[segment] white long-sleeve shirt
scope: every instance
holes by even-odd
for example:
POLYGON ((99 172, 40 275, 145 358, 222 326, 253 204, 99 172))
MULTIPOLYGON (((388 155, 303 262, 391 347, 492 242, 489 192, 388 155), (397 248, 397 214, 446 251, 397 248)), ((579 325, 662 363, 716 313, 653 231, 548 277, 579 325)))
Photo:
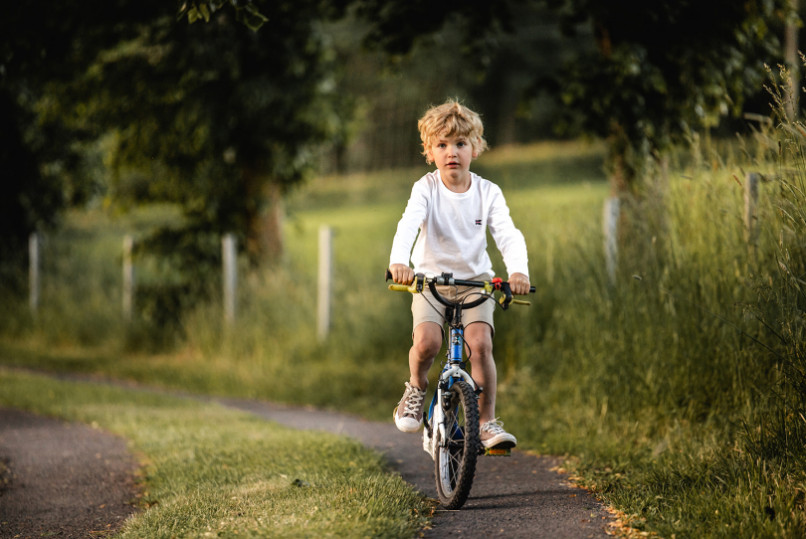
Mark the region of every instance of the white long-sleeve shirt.
POLYGON ((471 279, 484 273, 494 275, 491 260, 487 252, 487 232, 488 227, 510 275, 517 272, 529 276, 526 244, 523 234, 515 227, 501 189, 493 183, 472 172, 470 189, 463 193, 453 192, 444 185, 438 170, 427 174, 414 184, 410 198, 398 226, 393 242, 390 258, 390 265, 397 263, 407 265, 411 262, 416 273, 433 273, 452 272, 457 279, 471 279))

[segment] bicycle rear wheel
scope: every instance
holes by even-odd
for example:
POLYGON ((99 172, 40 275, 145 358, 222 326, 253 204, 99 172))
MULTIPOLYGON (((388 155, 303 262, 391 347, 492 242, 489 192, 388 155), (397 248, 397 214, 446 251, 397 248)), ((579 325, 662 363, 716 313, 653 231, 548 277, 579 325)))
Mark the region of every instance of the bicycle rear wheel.
POLYGON ((465 502, 472 487, 477 459, 481 445, 479 431, 479 416, 477 395, 466 382, 461 381, 454 384, 444 397, 446 408, 445 413, 446 439, 443 444, 439 430, 435 427, 436 445, 435 472, 437 492, 441 504, 448 509, 459 509, 465 502))

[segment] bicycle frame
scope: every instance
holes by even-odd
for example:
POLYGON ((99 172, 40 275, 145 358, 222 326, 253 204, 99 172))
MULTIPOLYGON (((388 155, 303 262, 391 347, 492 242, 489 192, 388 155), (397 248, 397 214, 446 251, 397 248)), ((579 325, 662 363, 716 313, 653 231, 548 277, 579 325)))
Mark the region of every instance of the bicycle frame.
MULTIPOLYGON (((429 407, 424 425, 431 443, 436 439, 430 430, 432 425, 440 430, 440 439, 444 443, 451 438, 446 431, 445 418, 444 392, 452 387, 455 382, 463 380, 469 384, 478 395, 482 390, 475 382, 472 377, 464 368, 463 354, 464 344, 464 331, 461 324, 455 325, 450 326, 449 347, 446 361, 438 381, 436 390, 429 407)), ((433 447, 427 451, 433 455, 433 447)))

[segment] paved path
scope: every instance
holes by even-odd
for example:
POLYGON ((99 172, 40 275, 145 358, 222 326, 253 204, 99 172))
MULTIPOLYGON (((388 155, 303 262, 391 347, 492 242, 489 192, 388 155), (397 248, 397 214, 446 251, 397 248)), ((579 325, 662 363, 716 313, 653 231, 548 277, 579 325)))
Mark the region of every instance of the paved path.
MULTIPOLYGON (((12 410, 0 409, 0 459, 8 460, 12 478, 4 492, 0 480, 0 537, 36 537, 59 531, 59 537, 88 537, 90 533, 115 529, 134 509, 128 504, 136 494, 132 478, 134 463, 123 440, 88 426, 66 423, 12 410)), ((550 457, 540 457, 514 451, 512 457, 484 457, 479 459, 475 481, 467 503, 460 511, 438 511, 431 529, 424 531, 424 537, 461 536, 465 537, 566 538, 605 538, 612 520, 605 508, 586 491, 571 486, 565 477, 553 471, 560 460, 550 457)), ((382 453, 405 480, 429 497, 436 498, 431 458, 421 449, 421 435, 400 433, 390 422, 372 422, 348 415, 248 400, 206 398, 294 428, 328 431, 349 436, 382 453)))
POLYGON ((136 494, 134 480, 137 464, 128 451, 125 440, 83 424, 69 423, 20 411, 0 408, 0 454, 5 472, 0 483, 0 538, 27 538, 40 537, 81 538, 105 536, 116 529, 136 510, 132 503, 136 494))

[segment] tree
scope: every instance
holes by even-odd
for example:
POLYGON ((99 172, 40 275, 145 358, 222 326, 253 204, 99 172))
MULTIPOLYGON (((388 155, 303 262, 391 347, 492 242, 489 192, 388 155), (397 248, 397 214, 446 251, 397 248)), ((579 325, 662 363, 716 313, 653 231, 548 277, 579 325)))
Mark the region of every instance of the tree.
POLYGON ((566 109, 577 111, 573 116, 580 129, 608 140, 611 149, 608 165, 615 194, 636 193, 646 161, 657 157, 672 145, 683 141, 692 131, 716 126, 724 116, 740 114, 746 97, 762 88, 765 64, 781 58, 779 42, 772 28, 783 20, 785 1, 739 2, 731 0, 679 0, 646 3, 636 0, 619 0, 605 3, 588 0, 549 0, 549 5, 563 16, 563 24, 570 29, 584 19, 593 30, 596 48, 569 63, 558 89, 566 109))
POLYGON ((319 144, 342 129, 342 119, 333 109, 346 106, 331 81, 334 66, 320 34, 317 20, 339 14, 338 4, 323 1, 267 2, 258 14, 248 1, 210 2, 235 6, 235 10, 220 10, 205 24, 188 24, 193 11, 157 0, 90 0, 74 7, 50 0, 14 4, 0 23, 0 107, 3 113, 4 159, 22 171, 13 178, 15 190, 0 225, 20 230, 13 248, 18 254, 29 231, 45 220, 51 220, 73 199, 86 198, 92 190, 75 171, 81 165, 82 143, 104 138, 113 166, 112 196, 116 202, 169 201, 181 206, 185 218, 180 226, 158 232, 146 245, 172 257, 184 280, 177 288, 190 292, 203 292, 205 279, 198 278, 217 263, 219 233, 237 232, 255 264, 276 255, 282 248, 279 221, 282 194, 312 170, 319 144), (253 31, 256 22, 265 24, 263 31, 253 31))
POLYGON ((549 0, 549 5, 560 14, 567 29, 583 20, 590 26, 596 47, 567 64, 562 83, 555 85, 567 112, 567 123, 607 141, 608 151, 605 167, 610 179, 613 198, 609 201, 608 215, 617 217, 617 229, 608 228, 608 270, 613 280, 617 264, 627 275, 662 263, 666 223, 663 210, 666 187, 666 151, 699 132, 718 126, 724 118, 741 116, 745 100, 762 89, 766 63, 779 63, 781 56, 779 40, 773 29, 782 22, 787 0, 773 0, 738 2, 731 0, 673 0, 649 3, 632 0, 621 0, 605 3, 585 0, 549 0))
POLYGON ((225 10, 205 24, 187 24, 168 8, 139 27, 136 35, 101 54, 83 76, 67 88, 68 97, 53 113, 64 116, 64 102, 90 111, 76 121, 83 126, 91 123, 116 129, 114 161, 120 185, 127 170, 148 171, 146 198, 174 201, 183 207, 190 230, 214 232, 235 231, 240 234, 254 263, 281 252, 281 236, 278 218, 283 193, 310 172, 316 147, 341 128, 341 119, 331 112, 339 98, 328 83, 331 67, 316 27, 317 18, 329 14, 321 2, 274 2, 262 8, 268 21, 259 33, 250 29, 225 10))
POLYGON ((0 185, 0 279, 5 290, 21 289, 21 281, 17 278, 25 264, 27 238, 32 231, 48 229, 56 224, 61 210, 73 203, 85 201, 96 187, 85 175, 73 173, 82 166, 84 133, 66 129, 61 121, 48 121, 39 114, 39 104, 55 98, 44 91, 47 82, 70 80, 76 72, 81 72, 99 49, 109 43, 111 35, 116 40, 125 39, 125 28, 112 23, 125 18, 133 27, 149 9, 121 1, 91 0, 74 5, 45 0, 34 0, 27 2, 16 2, 5 8, 0 21, 0 146, 0 166, 4 178, 0 185))
POLYGON ((640 0, 568 0, 472 2, 459 11, 422 2, 390 2, 382 0, 359 1, 359 12, 375 25, 367 40, 393 54, 406 53, 417 39, 448 24, 466 36, 468 58, 488 63, 501 35, 515 32, 526 14, 547 10, 568 37, 591 38, 590 46, 567 47, 563 52, 574 53, 550 79, 536 80, 533 86, 548 91, 557 98, 566 113, 561 126, 568 131, 588 133, 608 140, 611 149, 608 167, 615 192, 626 194, 638 190, 640 173, 647 161, 683 139, 693 130, 715 126, 723 116, 740 113, 746 94, 758 92, 764 77, 764 63, 780 59, 779 44, 773 29, 782 22, 788 0, 741 1, 729 0, 665 0, 647 3, 640 0))

